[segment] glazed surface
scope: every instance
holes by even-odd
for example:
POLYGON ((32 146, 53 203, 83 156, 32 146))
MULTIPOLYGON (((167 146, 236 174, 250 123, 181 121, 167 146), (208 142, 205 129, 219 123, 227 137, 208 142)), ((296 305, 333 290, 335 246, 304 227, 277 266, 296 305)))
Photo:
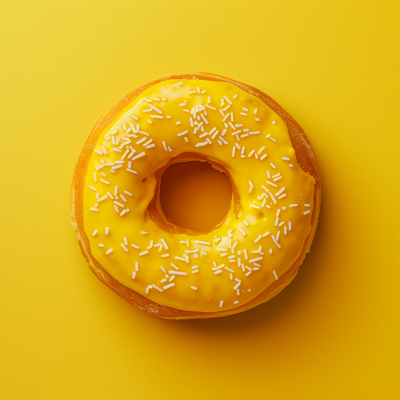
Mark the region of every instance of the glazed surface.
POLYGON ((84 191, 84 226, 94 258, 119 282, 157 303, 182 310, 209 312, 232 309, 249 302, 280 277, 296 260, 311 229, 310 222, 313 206, 314 179, 298 165, 286 126, 276 113, 258 98, 227 82, 179 79, 160 82, 140 94, 101 134, 89 164, 84 191), (225 167, 229 173, 240 195, 240 207, 236 209, 232 206, 222 224, 209 233, 194 236, 164 232, 150 217, 147 209, 153 197, 157 181, 155 172, 181 153, 196 153, 225 167))

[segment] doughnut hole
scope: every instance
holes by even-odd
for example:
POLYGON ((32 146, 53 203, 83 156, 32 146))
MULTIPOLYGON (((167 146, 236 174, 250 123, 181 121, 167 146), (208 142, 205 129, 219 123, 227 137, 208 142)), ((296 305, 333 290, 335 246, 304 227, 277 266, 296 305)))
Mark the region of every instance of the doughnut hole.
POLYGON ((155 175, 157 182, 153 198, 148 207, 150 218, 162 229, 170 233, 175 233, 193 235, 201 235, 212 231, 223 223, 229 210, 233 206, 232 210, 237 218, 242 211, 240 204, 240 199, 238 191, 228 171, 220 164, 196 153, 183 153, 173 158, 163 167, 156 171, 155 175))
POLYGON ((229 177, 224 173, 213 168, 208 162, 192 161, 173 164, 166 169, 161 178, 160 189, 160 204, 164 215, 169 222, 180 227, 195 230, 211 230, 222 222, 230 209, 232 196, 232 186, 229 177))

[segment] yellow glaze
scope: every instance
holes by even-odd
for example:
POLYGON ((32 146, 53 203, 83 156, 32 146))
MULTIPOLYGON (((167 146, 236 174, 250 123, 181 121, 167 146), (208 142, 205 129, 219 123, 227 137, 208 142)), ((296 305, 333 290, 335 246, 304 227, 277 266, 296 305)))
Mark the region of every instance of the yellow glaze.
POLYGON ((157 303, 183 310, 210 312, 233 308, 246 303, 255 297, 282 275, 296 260, 309 233, 313 202, 314 179, 299 167, 285 124, 269 107, 260 100, 230 83, 195 80, 168 80, 152 86, 135 99, 101 135, 91 159, 86 178, 84 196, 84 224, 93 256, 119 282, 157 303), (240 194, 241 214, 236 220, 232 205, 223 224, 208 234, 197 236, 166 233, 150 219, 147 208, 154 194, 156 183, 155 172, 173 157, 185 152, 199 153, 227 168, 240 194), (193 118, 193 107, 203 105, 206 112, 198 111, 199 120, 193 118), (230 115, 224 120, 238 126, 225 125, 220 109, 224 115, 232 111, 234 118, 232 123, 230 115), (203 126, 195 134, 189 118, 203 126), (111 136, 120 137, 118 145, 113 145, 111 136), (123 157, 123 167, 112 170, 117 164, 123 157), (106 192, 119 194, 117 199, 111 199, 106 192), (170 280, 175 272, 187 273, 170 280), (128 172, 128 161, 136 173, 128 172), (198 137, 205 132, 212 132, 210 136, 198 137), (125 206, 116 205, 119 215, 114 207, 114 201, 125 206), (135 151, 126 152, 130 144, 135 151), (103 162, 110 164, 97 170, 103 162), (196 244, 196 240, 211 244, 196 244), (144 151, 144 156, 133 159, 144 151), (273 196, 283 188, 281 195, 273 196), (107 226, 110 234, 104 234, 107 226), (198 253, 186 253, 196 249, 198 253), (161 267, 167 271, 167 279, 161 267), (104 146, 107 153, 101 154, 104 146), (130 210, 121 216, 124 209, 130 210), (219 270, 211 269, 223 265, 219 270), (173 282, 171 287, 162 289, 173 282), (259 132, 243 137, 248 133, 259 132), (158 291, 153 285, 163 290, 158 291), (144 146, 151 139, 151 143, 144 146))

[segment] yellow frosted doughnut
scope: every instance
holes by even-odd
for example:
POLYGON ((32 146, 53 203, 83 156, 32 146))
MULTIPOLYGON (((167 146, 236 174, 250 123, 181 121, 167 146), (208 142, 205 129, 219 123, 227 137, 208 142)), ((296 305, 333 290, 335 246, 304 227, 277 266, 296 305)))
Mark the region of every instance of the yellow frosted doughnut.
POLYGON ((317 225, 320 203, 320 181, 311 147, 304 133, 295 121, 269 97, 253 88, 225 78, 206 74, 192 74, 166 78, 138 89, 102 117, 92 132, 77 164, 72 191, 72 219, 82 250, 92 269, 100 279, 129 302, 153 314, 168 318, 203 318, 227 315, 246 310, 269 299, 290 282, 309 249, 317 225), (190 160, 207 161, 228 174, 232 181, 234 200, 223 222, 208 232, 193 231, 175 226, 167 221, 161 209, 158 194, 161 174, 170 163, 190 160))

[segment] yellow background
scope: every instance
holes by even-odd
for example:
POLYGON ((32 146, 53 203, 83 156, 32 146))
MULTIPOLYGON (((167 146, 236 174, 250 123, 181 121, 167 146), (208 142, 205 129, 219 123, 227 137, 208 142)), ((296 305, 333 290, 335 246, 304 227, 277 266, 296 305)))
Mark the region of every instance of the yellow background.
POLYGON ((400 277, 399 241, 400 237, 399 121, 400 109, 400 3, 383 1, 262 1, 124 1, 0 1, 0 105, 1 109, 0 238, 0 399, 399 399, 400 277), (69 221, 69 194, 74 165, 88 134, 101 115, 128 92, 147 82, 171 74, 197 71, 214 72, 252 85, 271 95, 300 123, 314 147, 322 179, 323 192, 320 222, 312 249, 294 282, 273 300, 241 315, 214 320, 181 322, 160 320, 131 307, 95 278, 82 256, 69 221))

